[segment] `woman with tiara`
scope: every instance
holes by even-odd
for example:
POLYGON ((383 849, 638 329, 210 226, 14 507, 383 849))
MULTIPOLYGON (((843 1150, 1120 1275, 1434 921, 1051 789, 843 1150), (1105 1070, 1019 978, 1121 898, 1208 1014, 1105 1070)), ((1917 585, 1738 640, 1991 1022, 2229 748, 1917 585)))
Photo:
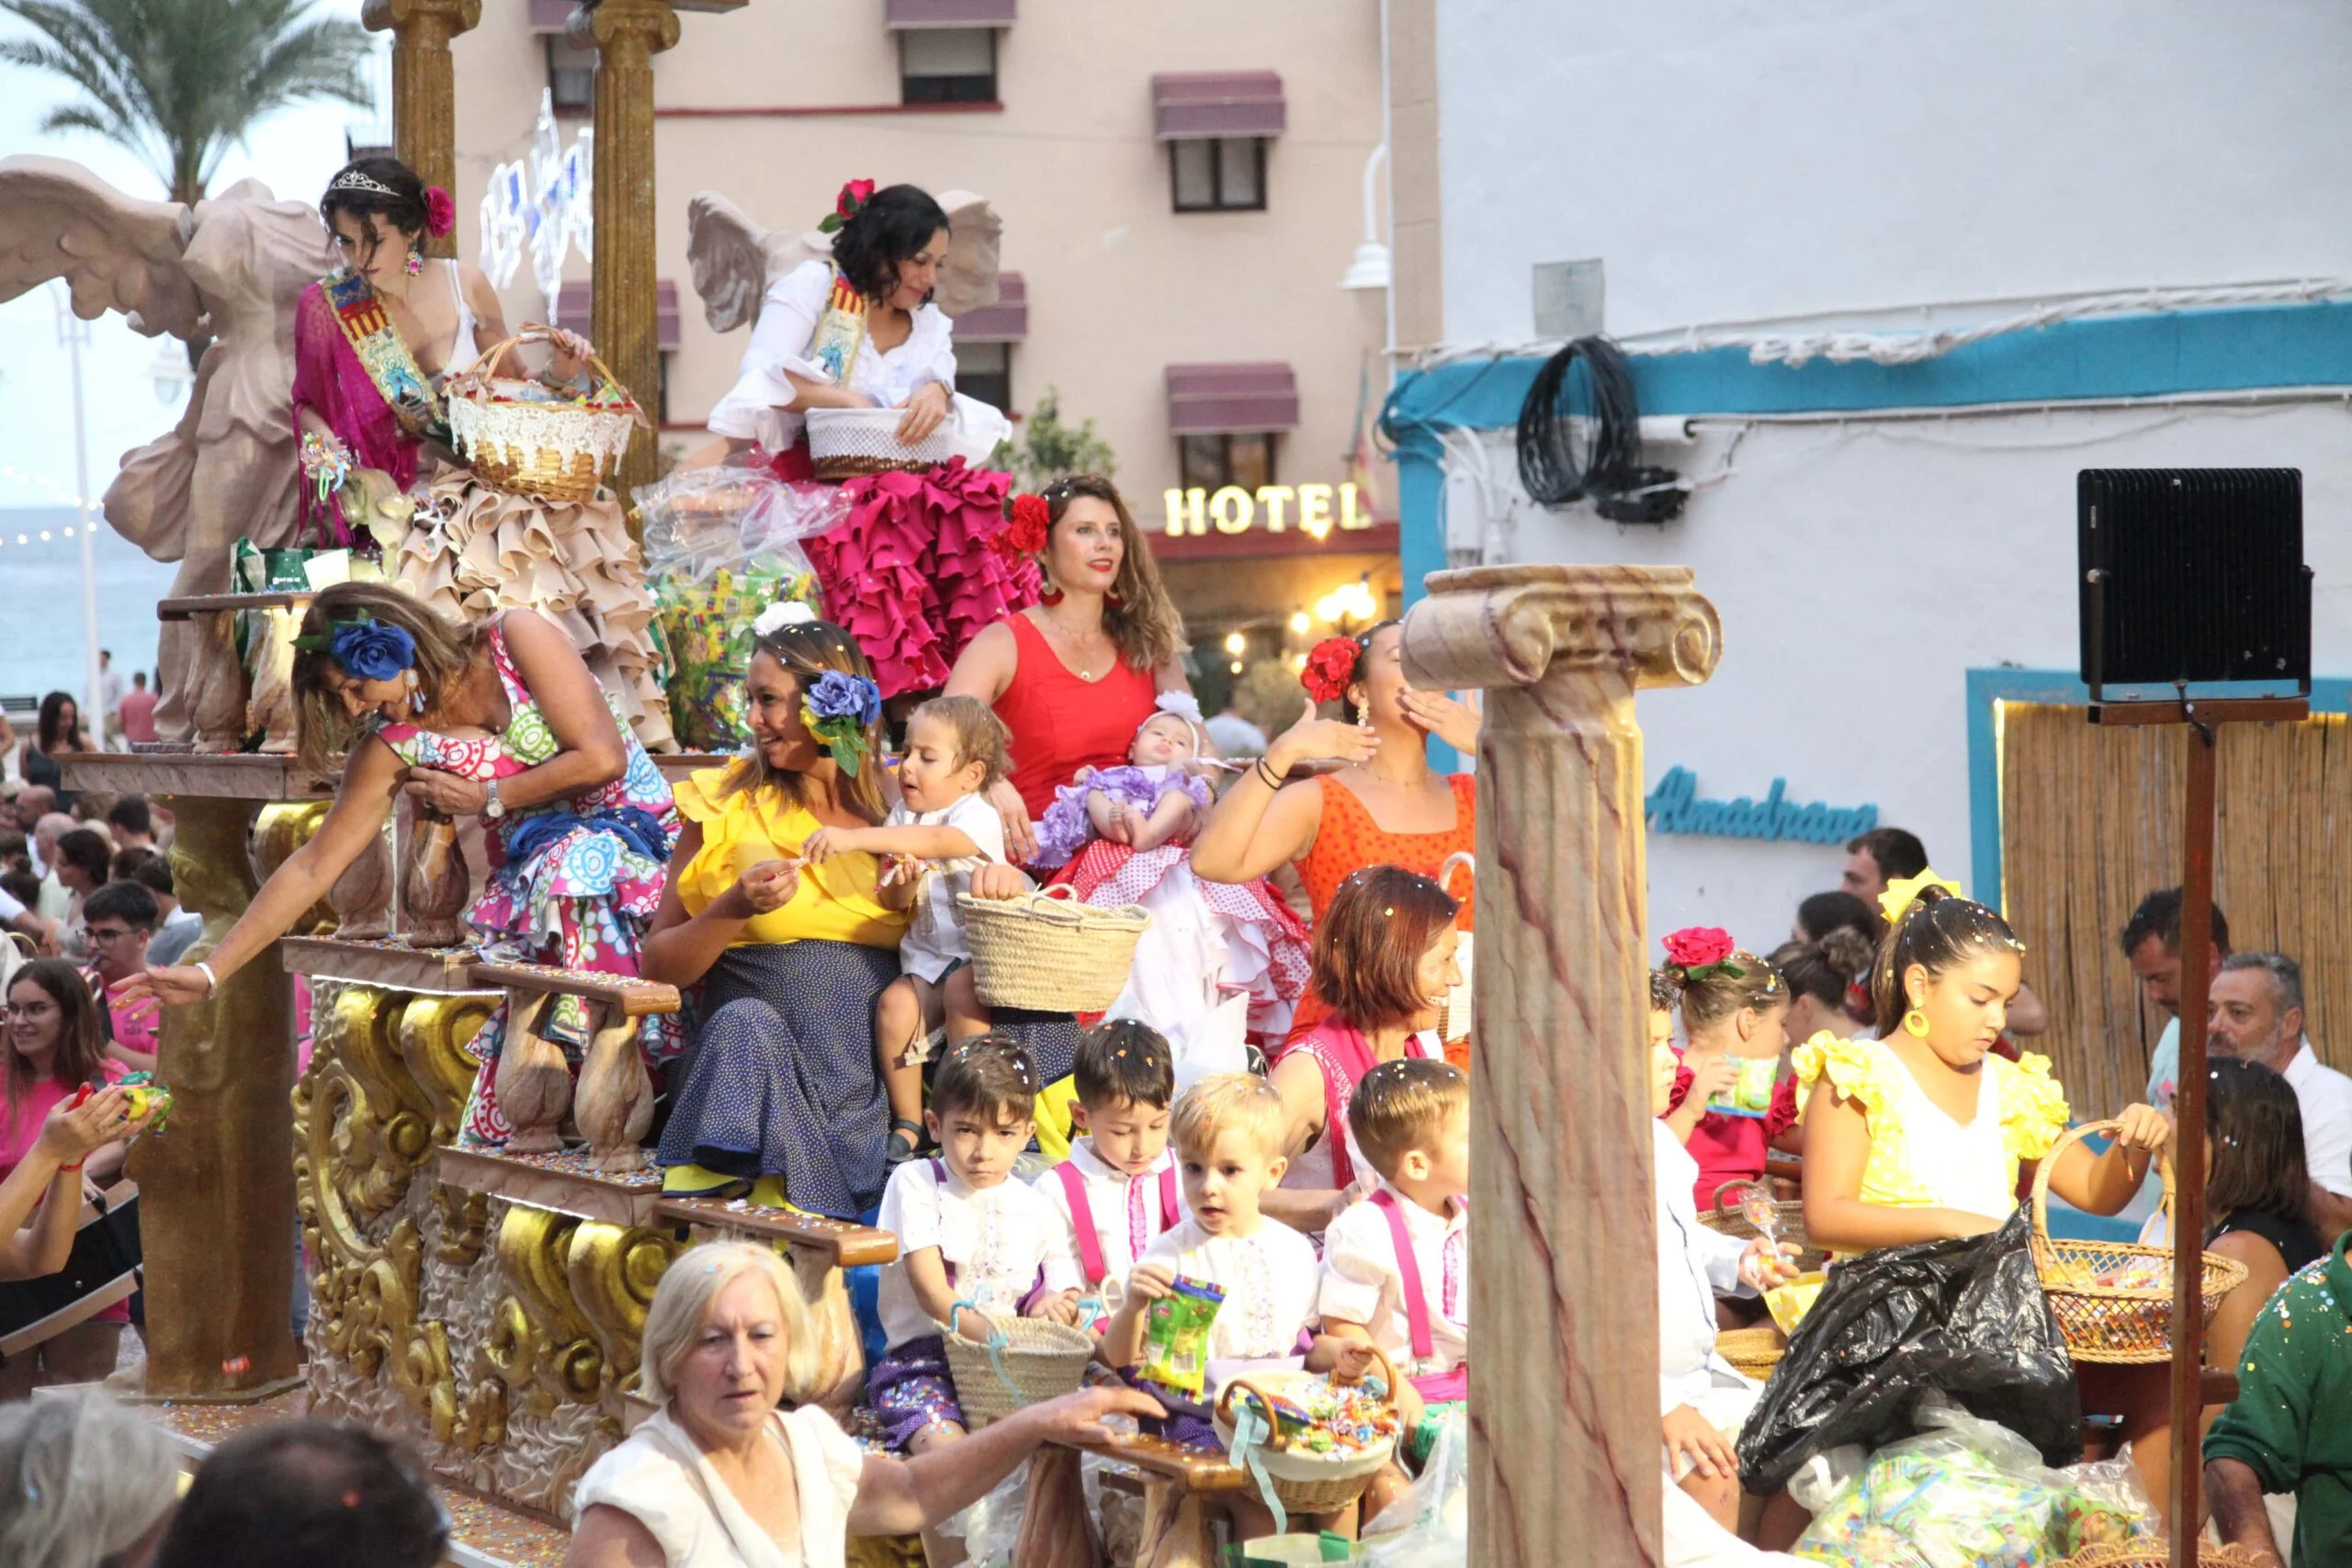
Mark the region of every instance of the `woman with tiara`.
MULTIPOLYGON (((477 481, 452 449, 444 383, 508 335, 499 299, 479 268, 424 254, 424 241, 448 234, 456 220, 453 198, 390 156, 368 156, 353 161, 332 179, 319 204, 341 265, 305 291, 296 314, 296 373, 292 390, 304 477, 300 503, 313 543, 381 555, 383 571, 456 620, 476 623, 514 604, 534 608, 568 632, 647 746, 667 746, 670 736, 648 627, 653 607, 618 502, 608 494, 577 503, 503 493, 477 481)), ((570 389, 589 364, 591 346, 576 333, 556 329, 541 381, 553 389, 570 389)), ((485 373, 524 375, 512 350, 485 373)))

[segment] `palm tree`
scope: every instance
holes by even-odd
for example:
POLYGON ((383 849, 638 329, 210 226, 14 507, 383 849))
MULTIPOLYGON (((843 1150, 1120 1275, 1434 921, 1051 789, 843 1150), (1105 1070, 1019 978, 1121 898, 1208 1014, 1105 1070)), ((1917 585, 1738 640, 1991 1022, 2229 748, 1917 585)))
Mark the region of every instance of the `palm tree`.
POLYGON ((348 17, 305 17, 312 0, 0 0, 0 9, 28 23, 41 36, 0 39, 0 60, 49 71, 73 83, 87 96, 51 110, 41 123, 43 131, 84 130, 107 138, 144 159, 175 200, 192 205, 204 197, 227 150, 267 115, 299 102, 324 97, 365 107, 372 98, 362 67, 372 49, 365 28, 348 17))

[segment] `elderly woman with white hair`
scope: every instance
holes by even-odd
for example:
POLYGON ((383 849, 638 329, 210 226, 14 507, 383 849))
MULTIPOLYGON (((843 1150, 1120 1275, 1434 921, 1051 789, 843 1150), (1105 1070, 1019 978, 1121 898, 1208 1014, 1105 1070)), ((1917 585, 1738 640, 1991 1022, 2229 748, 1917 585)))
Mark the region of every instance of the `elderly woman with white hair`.
POLYGON ((180 1466, 166 1434, 96 1392, 75 1391, 0 1407, 0 1562, 10 1568, 145 1568, 171 1517, 180 1466))
POLYGON ((574 1494, 575 1527, 566 1568, 842 1568, 849 1537, 911 1534, 932 1527, 985 1495, 1042 1443, 1107 1440, 1104 1416, 1164 1415, 1157 1403, 1126 1388, 1091 1389, 1028 1408, 947 1446, 906 1460, 864 1450, 818 1405, 779 1411, 781 1399, 815 1383, 820 1342, 791 1270, 771 1247, 751 1243, 715 1243, 694 1247, 672 1264, 649 1307, 643 1344, 643 1389, 662 1408, 585 1474, 574 1494))

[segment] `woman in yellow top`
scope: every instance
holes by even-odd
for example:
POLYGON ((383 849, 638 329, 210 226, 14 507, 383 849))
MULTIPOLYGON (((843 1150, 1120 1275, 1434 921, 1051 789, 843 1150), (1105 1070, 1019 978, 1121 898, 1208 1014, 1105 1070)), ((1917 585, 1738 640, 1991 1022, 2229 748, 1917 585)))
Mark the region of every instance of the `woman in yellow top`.
POLYGON ((880 886, 882 864, 872 853, 842 852, 803 865, 802 844, 821 827, 864 829, 886 816, 886 765, 877 693, 865 657, 839 626, 773 611, 762 616, 745 685, 752 754, 695 775, 673 792, 684 820, 666 891, 641 949, 646 977, 700 988, 694 1010, 695 1035, 658 1152, 666 1192, 731 1196, 750 1188, 752 1200, 854 1220, 877 1203, 884 1183, 888 1105, 875 1065, 872 1021, 875 1001, 898 975, 906 902, 880 886))
MULTIPOLYGON (((1871 983, 1881 1039, 1850 1042, 1820 1033, 1794 1052, 1804 1120, 1805 1228, 1811 1241, 1835 1254, 1985 1234, 1998 1228, 2015 1209, 2020 1178, 2049 1154, 2068 1122, 2068 1107, 2045 1056, 2027 1052, 2015 1063, 1990 1053, 2020 986, 2022 944, 2001 916, 1928 874, 1892 886, 1883 900, 1892 922, 1871 983)), ((2092 1213, 2115 1214, 2138 1192, 2151 1158, 2170 1138, 2169 1120, 2151 1107, 2136 1103, 2121 1111, 2120 1130, 2104 1154, 2077 1141, 2060 1155, 2049 1185, 2066 1201, 2092 1213)), ((2085 1409, 2122 1413, 2126 1438, 2145 1436, 2161 1417, 2163 1380, 2131 1379, 2132 1369, 2081 1367, 2085 1409), (2138 1384, 2154 1381, 2154 1405, 2138 1384)), ((2162 1497, 2163 1442, 2138 1441, 2133 1450, 2152 1495, 2162 1497)))

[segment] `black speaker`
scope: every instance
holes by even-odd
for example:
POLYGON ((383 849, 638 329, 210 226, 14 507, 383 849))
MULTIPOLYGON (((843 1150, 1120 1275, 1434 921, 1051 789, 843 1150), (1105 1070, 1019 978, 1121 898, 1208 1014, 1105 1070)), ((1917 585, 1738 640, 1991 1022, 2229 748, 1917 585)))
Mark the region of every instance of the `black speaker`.
POLYGON ((2311 681, 2312 571, 2303 559, 2300 469, 2084 469, 2077 485, 2082 678, 2097 702, 2102 684, 2256 682, 2277 690, 2289 682, 2308 695, 2311 681))

